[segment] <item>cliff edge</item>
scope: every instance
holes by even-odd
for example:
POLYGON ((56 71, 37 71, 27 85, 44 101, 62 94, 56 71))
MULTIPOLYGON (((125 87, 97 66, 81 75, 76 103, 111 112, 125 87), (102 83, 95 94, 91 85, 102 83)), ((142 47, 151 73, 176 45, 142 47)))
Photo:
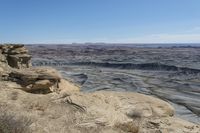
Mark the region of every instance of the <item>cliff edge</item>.
POLYGON ((157 98, 137 93, 127 92, 116 92, 100 91, 92 93, 84 93, 79 91, 79 86, 76 85, 62 78, 62 76, 55 69, 48 67, 31 67, 31 57, 28 53, 28 50, 22 45, 0 45, 0 92, 0 132, 5 133, 11 133, 15 132, 24 133, 74 133, 127 133, 125 132, 137 133, 200 133, 200 125, 185 121, 174 116, 174 109, 170 104, 157 98))

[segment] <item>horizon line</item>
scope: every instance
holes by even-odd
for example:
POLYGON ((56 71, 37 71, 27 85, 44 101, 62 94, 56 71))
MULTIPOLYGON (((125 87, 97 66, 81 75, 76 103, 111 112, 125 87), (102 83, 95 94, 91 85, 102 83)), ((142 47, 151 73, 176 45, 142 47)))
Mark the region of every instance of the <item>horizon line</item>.
POLYGON ((0 45, 11 44, 15 44, 15 45, 19 44, 30 45, 36 45, 34 44, 38 45, 36 44, 45 45, 70 45, 85 44, 117 44, 132 45, 142 45, 146 44, 144 45, 159 44, 200 44, 200 42, 162 42, 164 43, 160 42, 152 42, 148 43, 148 42, 141 43, 140 41, 140 43, 134 42, 132 43, 128 42, 130 43, 123 42, 125 43, 121 42, 80 42, 64 43, 39 43, 41 42, 35 43, 19 43, 7 42, 5 43, 0 43, 0 45))

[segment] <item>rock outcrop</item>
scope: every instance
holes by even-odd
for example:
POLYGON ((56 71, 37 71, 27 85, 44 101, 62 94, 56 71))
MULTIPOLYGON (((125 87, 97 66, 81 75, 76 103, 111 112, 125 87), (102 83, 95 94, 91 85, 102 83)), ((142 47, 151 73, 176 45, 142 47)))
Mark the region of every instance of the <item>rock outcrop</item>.
POLYGON ((4 80, 11 81, 17 83, 17 87, 13 87, 32 93, 40 93, 44 94, 53 92, 61 90, 68 90, 68 88, 71 92, 72 90, 79 91, 79 87, 63 79, 62 78, 58 72, 54 69, 49 67, 31 67, 31 55, 28 54, 28 50, 23 46, 25 45, 0 45, 0 69, 1 79, 4 80), (61 87, 60 86, 59 88, 60 84, 62 84, 61 87))
POLYGON ((7 59, 6 60, 7 64, 11 67, 20 69, 23 68, 29 68, 31 66, 31 62, 30 61, 31 57, 28 53, 28 50, 23 46, 25 45, 2 45, 0 46, 1 54, 5 56, 3 57, 7 59))
POLYGON ((12 71, 9 75, 9 79, 21 85, 23 90, 28 91, 26 92, 37 93, 50 93, 51 91, 51 89, 50 88, 54 86, 57 88, 59 88, 58 84, 59 84, 61 78, 57 71, 55 69, 49 68, 30 68, 28 69, 18 70, 12 71))
POLYGON ((159 132, 166 133, 199 133, 200 129, 200 125, 188 122, 180 119, 174 116, 174 111, 173 107, 166 102, 150 96, 146 96, 142 94, 125 92, 110 92, 102 91, 91 93, 86 93, 78 92, 70 93, 65 91, 61 91, 60 94, 55 93, 51 93, 44 95, 40 95, 28 93, 18 89, 13 89, 13 86, 8 83, 1 82, 0 95, 1 107, 5 104, 11 113, 16 115, 19 114, 23 115, 23 117, 29 118, 33 121, 29 128, 31 129, 33 133, 94 133, 94 132, 99 133, 155 133, 159 132))
MULTIPOLYGON (((55 69, 47 67, 30 67, 30 66, 25 58, 18 59, 13 62, 10 60, 11 55, 19 55, 16 57, 21 57, 21 55, 28 54, 23 46, 10 46, 1 46, 0 63, 0 68, 5 70, 4 66, 8 65, 8 71, 4 71, 6 76, 8 77, 0 79, 0 113, 2 113, 1 107, 7 109, 6 112, 10 112, 12 115, 21 116, 31 119, 31 123, 28 128, 34 133, 95 133, 125 133, 129 132, 134 133, 152 133, 161 132, 165 133, 169 132, 176 133, 200 133, 200 128, 199 124, 191 123, 180 119, 174 116, 174 109, 170 104, 157 98, 136 93, 128 92, 113 92, 103 91, 88 93, 79 92, 79 87, 61 77, 60 75, 55 69), (40 93, 38 94, 31 94, 33 93, 40 93), (14 49, 16 50, 9 50, 14 49)), ((2 123, 1 118, 0 123, 2 123)))
POLYGON ((69 81, 64 80, 61 76, 55 69, 48 67, 41 67, 39 68, 30 68, 19 70, 11 71, 13 72, 9 73, 9 78, 10 80, 15 82, 22 86, 22 90, 32 93, 42 93, 44 94, 56 91, 65 90, 70 90, 70 91, 74 90, 78 91, 80 87, 70 84, 69 81), (72 86, 67 85, 67 83, 71 85, 72 86))

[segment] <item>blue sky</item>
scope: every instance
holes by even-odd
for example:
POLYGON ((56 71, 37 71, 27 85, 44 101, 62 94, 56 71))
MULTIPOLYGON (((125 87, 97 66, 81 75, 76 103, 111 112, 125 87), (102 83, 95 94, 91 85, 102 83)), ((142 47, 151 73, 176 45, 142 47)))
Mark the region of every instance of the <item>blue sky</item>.
POLYGON ((195 43, 200 42, 200 0, 0 0, 0 43, 61 43, 84 42, 114 42, 121 43, 119 42, 130 43, 175 43, 179 42, 186 43, 195 43))

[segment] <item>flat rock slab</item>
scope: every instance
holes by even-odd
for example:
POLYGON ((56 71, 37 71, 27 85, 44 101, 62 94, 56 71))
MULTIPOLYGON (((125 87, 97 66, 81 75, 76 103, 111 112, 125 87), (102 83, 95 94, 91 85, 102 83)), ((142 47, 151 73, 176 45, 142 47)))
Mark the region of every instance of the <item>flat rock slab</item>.
POLYGON ((51 133, 59 132, 80 133, 94 133, 92 132, 101 133, 107 132, 118 133, 122 133, 133 132, 137 131, 140 133, 151 133, 160 132, 183 133, 183 132, 190 133, 198 133, 200 130, 200 126, 183 120, 172 116, 174 111, 172 107, 167 102, 148 96, 136 93, 112 92, 107 92, 103 91, 91 93, 83 93, 81 92, 71 93, 64 91, 59 94, 55 93, 44 95, 27 93, 18 89, 13 89, 13 85, 3 87, 2 82, 0 84, 0 98, 1 104, 6 103, 7 107, 9 107, 9 111, 12 111, 12 114, 20 114, 32 119, 32 123, 30 127, 33 133, 42 133, 46 132, 51 133), (81 108, 86 109, 82 112, 81 108))
POLYGON ((60 82, 61 77, 57 71, 55 69, 51 68, 29 68, 25 69, 17 70, 17 69, 13 71, 9 74, 9 78, 13 81, 14 81, 19 84, 23 87, 23 90, 28 91, 45 90, 49 90, 50 92, 50 87, 55 86, 60 82))
POLYGON ((88 111, 95 115, 96 114, 103 117, 104 118, 100 118, 105 120, 110 124, 108 125, 112 125, 117 122, 123 122, 128 120, 132 121, 132 119, 137 119, 138 117, 142 118, 155 117, 169 117, 174 115, 174 110, 172 106, 168 103, 166 102, 150 96, 142 95, 144 94, 125 92, 116 92, 104 91, 100 91, 98 92, 97 92, 85 94, 80 93, 74 94, 70 96, 71 100, 79 105, 87 107, 87 111, 88 111))

